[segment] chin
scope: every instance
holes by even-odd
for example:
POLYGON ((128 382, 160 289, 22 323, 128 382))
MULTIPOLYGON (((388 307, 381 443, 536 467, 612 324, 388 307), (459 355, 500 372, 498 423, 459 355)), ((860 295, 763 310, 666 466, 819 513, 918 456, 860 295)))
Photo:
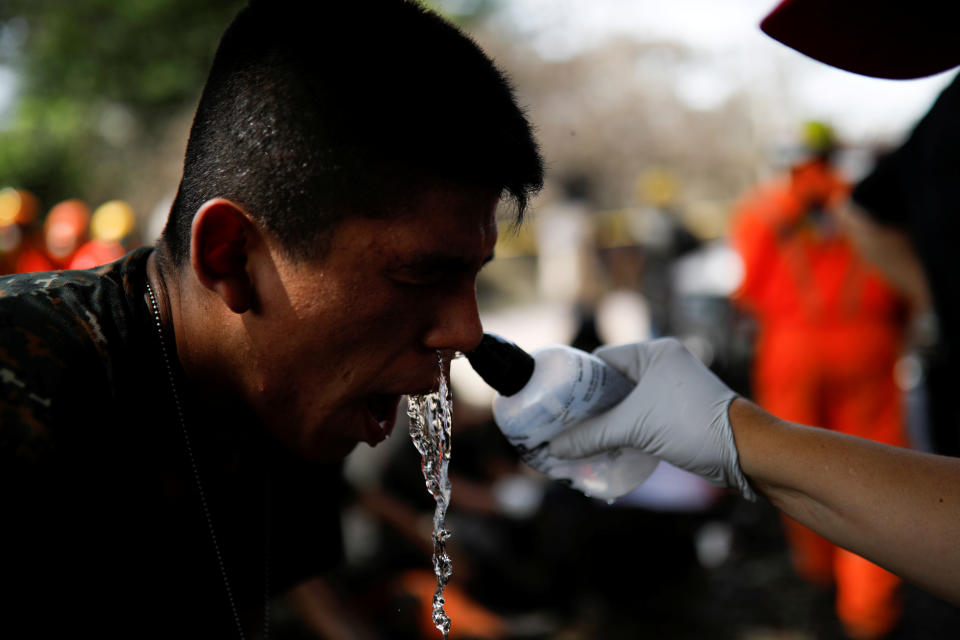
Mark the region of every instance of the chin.
POLYGON ((355 440, 350 442, 332 443, 326 443, 322 445, 301 448, 297 453, 306 459, 314 462, 325 463, 332 463, 341 461, 355 449, 358 443, 355 440))
POLYGON ((299 457, 312 462, 325 463, 333 463, 341 460, 351 453, 358 443, 357 439, 351 439, 344 437, 312 437, 300 434, 273 430, 274 434, 287 450, 299 457))

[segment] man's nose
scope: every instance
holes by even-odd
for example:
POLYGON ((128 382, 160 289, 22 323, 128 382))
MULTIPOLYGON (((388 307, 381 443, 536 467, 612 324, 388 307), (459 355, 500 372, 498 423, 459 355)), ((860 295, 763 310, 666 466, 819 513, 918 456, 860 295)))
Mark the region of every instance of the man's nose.
POLYGON ((482 338, 483 330, 479 315, 475 288, 472 284, 462 288, 457 294, 443 299, 435 313, 433 324, 428 331, 424 340, 424 345, 431 350, 457 351, 466 352, 477 348, 482 338))

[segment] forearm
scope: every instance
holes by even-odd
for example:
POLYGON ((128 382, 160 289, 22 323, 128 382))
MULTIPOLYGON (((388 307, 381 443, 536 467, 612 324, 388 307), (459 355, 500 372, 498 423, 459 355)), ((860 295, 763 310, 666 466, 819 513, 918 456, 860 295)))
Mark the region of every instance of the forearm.
POLYGON ((753 485, 783 512, 841 546, 858 553, 917 584, 952 601, 960 604, 960 460, 892 447, 822 429, 799 426, 779 420, 743 399, 736 399, 729 410, 741 468, 753 485))

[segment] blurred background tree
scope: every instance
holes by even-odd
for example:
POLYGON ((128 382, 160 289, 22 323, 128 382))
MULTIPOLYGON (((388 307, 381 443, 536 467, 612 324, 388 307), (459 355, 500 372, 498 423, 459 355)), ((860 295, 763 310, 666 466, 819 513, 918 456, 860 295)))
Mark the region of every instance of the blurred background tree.
POLYGON ((196 100, 219 36, 228 20, 243 4, 241 0, 142 0, 118 3, 111 0, 6 0, 0 7, 0 61, 15 84, 16 99, 0 115, 0 181, 33 191, 46 206, 64 198, 80 196, 96 201, 114 197, 130 177, 130 162, 137 160, 138 151, 161 145, 170 121, 177 118, 196 100))

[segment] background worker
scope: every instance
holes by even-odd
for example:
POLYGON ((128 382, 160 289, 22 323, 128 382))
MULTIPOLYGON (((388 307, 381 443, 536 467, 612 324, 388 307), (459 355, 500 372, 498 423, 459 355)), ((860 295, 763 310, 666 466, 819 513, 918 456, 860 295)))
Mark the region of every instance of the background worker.
MULTIPOLYGON (((808 122, 803 125, 801 157, 790 168, 789 173, 754 189, 736 208, 731 242, 742 258, 745 278, 733 298, 757 319, 759 329, 755 347, 752 389, 759 406, 784 420, 823 427, 896 446, 908 446, 900 393, 894 378, 895 365, 901 353, 907 316, 905 299, 884 280, 877 268, 862 260, 848 235, 841 213, 849 193, 849 185, 831 161, 837 147, 832 130, 822 122, 808 122)), ((899 581, 894 575, 834 545, 787 516, 782 517, 794 567, 807 580, 826 589, 836 584, 837 614, 851 638, 881 637, 893 628, 900 616, 899 581)))
MULTIPOLYGON (((892 280, 901 281, 916 292, 921 305, 929 304, 931 322, 926 322, 925 378, 933 451, 960 457, 960 407, 954 399, 960 382, 960 287, 960 252, 956 251, 960 230, 960 152, 960 81, 956 76, 901 145, 879 160, 874 170, 853 189, 852 199, 859 207, 850 207, 849 217, 856 228, 856 239, 862 251, 892 280)), ((957 68, 960 62, 955 26, 960 16, 958 4, 924 0, 908 3, 880 3, 858 0, 835 4, 825 0, 785 0, 763 20, 762 29, 773 38, 821 62, 856 73, 880 78, 899 79, 919 78, 957 68)))
POLYGON ((41 241, 33 242, 28 239, 17 257, 16 273, 27 273, 59 270, 67 268, 77 251, 87 240, 91 213, 89 207, 84 201, 77 199, 70 199, 61 202, 52 207, 43 221, 41 241))

